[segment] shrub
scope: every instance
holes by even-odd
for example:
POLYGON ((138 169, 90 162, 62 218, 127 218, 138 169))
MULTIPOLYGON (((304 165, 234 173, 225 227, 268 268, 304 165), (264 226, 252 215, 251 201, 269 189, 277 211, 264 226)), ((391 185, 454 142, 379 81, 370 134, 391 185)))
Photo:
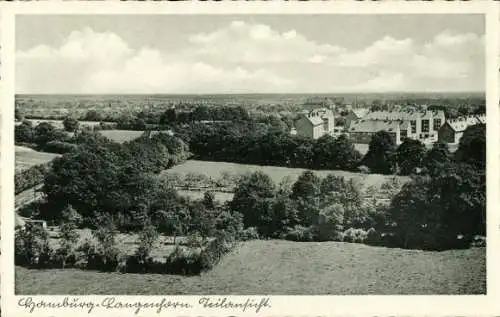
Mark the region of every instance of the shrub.
POLYGON ((365 243, 371 245, 377 245, 380 241, 380 236, 376 230, 374 228, 370 228, 367 232, 365 243))
POLYGON ((64 154, 69 152, 77 148, 77 145, 68 142, 58 141, 51 141, 47 143, 43 146, 43 150, 46 152, 53 153, 64 154))
POLYGON ((20 192, 24 191, 44 182, 45 173, 48 171, 49 163, 41 164, 33 166, 27 169, 17 173, 15 173, 15 194, 19 194, 20 192))
POLYGON ((356 243, 363 243, 366 241, 368 233, 365 230, 361 229, 350 228, 343 232, 343 241, 347 242, 356 243))
POLYGON ((139 261, 145 265, 146 265, 151 252, 157 240, 159 235, 155 227, 151 223, 147 222, 144 226, 142 230, 139 234, 139 245, 137 250, 136 255, 139 261))
POLYGON ((47 232, 37 224, 29 223, 29 222, 25 224, 24 228, 18 227, 15 233, 15 261, 16 265, 40 268, 46 267, 50 264, 53 253, 52 249, 50 248, 48 236, 47 232))
POLYGON ((181 246, 177 246, 173 252, 167 257, 166 262, 166 266, 168 273, 176 274, 189 275, 195 275, 201 273, 201 252, 197 249, 188 249, 181 246))
POLYGON ((258 240, 259 239, 259 235, 258 230, 256 227, 248 227, 240 232, 238 239, 242 241, 254 240, 258 240))
POLYGON ((314 229, 310 226, 309 227, 305 227, 300 225, 296 225, 285 234, 285 239, 288 240, 299 242, 310 242, 315 241, 314 229))

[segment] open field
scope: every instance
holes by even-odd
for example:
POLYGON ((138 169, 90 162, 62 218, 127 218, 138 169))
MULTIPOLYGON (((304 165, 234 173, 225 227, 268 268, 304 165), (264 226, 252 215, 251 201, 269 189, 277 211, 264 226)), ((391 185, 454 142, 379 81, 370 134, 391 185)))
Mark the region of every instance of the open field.
POLYGON ((188 277, 171 275, 103 273, 75 270, 32 270, 16 267, 16 294, 132 294, 136 295, 197 294, 217 294, 250 295, 255 294, 288 295, 299 294, 316 295, 323 294, 350 295, 375 294, 379 295, 404 294, 484 294, 486 290, 485 248, 477 248, 439 252, 431 252, 412 250, 392 249, 355 244, 332 242, 308 243, 270 240, 244 242, 235 250, 223 258, 221 262, 211 271, 200 276, 188 277))
POLYGON ((121 130, 120 130, 101 130, 103 131, 99 131, 102 135, 108 138, 113 141, 120 143, 122 143, 136 139, 140 137, 144 132, 144 131, 121 130))
MULTIPOLYGON (((288 176, 293 183, 305 169, 295 168, 264 166, 221 162, 217 162, 194 160, 189 160, 184 163, 162 172, 165 174, 177 174, 181 176, 185 176, 189 173, 199 173, 215 179, 220 177, 222 172, 226 172, 232 175, 242 175, 248 173, 254 172, 259 170, 267 174, 276 182, 280 182, 283 178, 288 176)), ((342 176, 348 179, 352 178, 367 187, 372 186, 380 187, 386 181, 394 176, 389 175, 371 174, 366 174, 343 171, 319 170, 314 172, 319 176, 324 177, 331 173, 337 176, 342 176)), ((409 181, 410 177, 400 176, 396 177, 402 182, 409 181)))
POLYGON ((29 148, 20 146, 15 146, 15 171, 18 172, 27 169, 32 166, 45 163, 51 161, 55 158, 61 156, 58 154, 40 152, 33 150, 29 148))

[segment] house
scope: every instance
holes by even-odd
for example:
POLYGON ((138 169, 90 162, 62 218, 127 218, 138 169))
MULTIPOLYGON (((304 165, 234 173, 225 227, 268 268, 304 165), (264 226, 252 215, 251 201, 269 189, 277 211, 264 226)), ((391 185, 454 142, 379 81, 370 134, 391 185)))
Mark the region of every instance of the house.
POLYGON ((326 134, 332 135, 334 132, 335 123, 334 120, 334 115, 332 110, 327 108, 318 108, 306 113, 301 114, 299 119, 295 121, 295 126, 296 134, 298 135, 316 139, 326 134))
POLYGON ((441 127, 438 132, 438 140, 441 142, 456 144, 458 143, 463 135, 464 131, 470 126, 478 124, 486 124, 486 115, 479 115, 477 116, 459 117, 461 118, 447 120, 441 127))
POLYGON ((358 120, 363 118, 371 111, 367 108, 357 108, 355 109, 350 109, 345 117, 345 125, 346 129, 348 129, 352 121, 358 120))
POLYGON ((348 132, 350 141, 353 143, 364 144, 369 144, 373 135, 380 131, 385 131, 390 134, 391 137, 395 144, 400 145, 411 133, 411 125, 409 121, 381 120, 362 119, 351 122, 348 132))
POLYGON ((364 116, 364 119, 371 120, 407 121, 408 121, 411 127, 411 130, 408 137, 414 139, 423 140, 437 137, 437 132, 444 123, 445 121, 445 116, 442 110, 435 111, 427 110, 422 111, 413 109, 408 109, 401 111, 378 111, 370 112, 364 116))

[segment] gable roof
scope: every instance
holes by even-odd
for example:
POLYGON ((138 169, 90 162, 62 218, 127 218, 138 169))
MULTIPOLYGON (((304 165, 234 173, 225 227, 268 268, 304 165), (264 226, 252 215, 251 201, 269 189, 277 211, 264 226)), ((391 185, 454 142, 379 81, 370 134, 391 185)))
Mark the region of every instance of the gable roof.
POLYGON ((352 122, 349 128, 349 132, 365 132, 374 133, 379 131, 396 132, 400 127, 403 122, 399 121, 383 120, 366 120, 362 119, 358 120, 352 122))
POLYGON ((456 132, 461 132, 465 131, 468 126, 479 124, 485 124, 486 122, 486 116, 484 115, 480 115, 478 116, 460 117, 460 118, 448 120, 445 122, 456 132))
POLYGON ((350 110, 355 114, 357 118, 362 118, 367 115, 370 111, 370 109, 366 108, 358 108, 350 110))

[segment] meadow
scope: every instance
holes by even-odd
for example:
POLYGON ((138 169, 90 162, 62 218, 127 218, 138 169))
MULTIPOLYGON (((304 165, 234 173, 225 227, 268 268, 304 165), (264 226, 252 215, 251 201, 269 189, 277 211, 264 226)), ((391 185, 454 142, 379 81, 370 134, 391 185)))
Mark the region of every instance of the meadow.
MULTIPOLYGON (((295 182, 299 175, 303 173, 307 169, 269 166, 264 166, 221 162, 217 162, 194 160, 189 160, 184 163, 173 167, 162 172, 163 175, 174 174, 184 177, 188 174, 193 173, 202 174, 213 179, 219 178, 223 173, 227 173, 231 175, 242 175, 258 171, 261 171, 268 175, 277 183, 288 177, 291 182, 295 182)), ((365 174, 345 171, 333 170, 316 170, 315 172, 319 177, 324 177, 330 174, 344 177, 347 179, 353 179, 361 184, 365 187, 373 186, 379 188, 385 182, 395 176, 390 175, 372 174, 365 174)), ((396 176, 400 182, 407 182, 411 178, 404 176, 396 176)))
POLYGON ((485 248, 476 248, 438 252, 382 248, 364 245, 339 242, 304 243, 276 240, 255 240, 242 243, 233 251, 224 257, 214 269, 199 276, 188 277, 175 275, 100 273, 73 269, 69 270, 30 270, 16 266, 16 294, 58 295, 63 294, 81 295, 116 294, 152 295, 213 294, 251 295, 256 294, 283 295, 328 295, 358 295, 369 294, 386 295, 405 294, 409 295, 454 294, 486 294, 486 281, 485 248))
POLYGON ((15 146, 15 171, 18 172, 27 169, 32 166, 46 163, 51 161, 55 158, 61 156, 58 154, 49 153, 43 152, 39 152, 27 147, 19 146, 15 146))
POLYGON ((103 130, 99 131, 100 134, 115 142, 119 143, 123 143, 129 141, 131 141, 140 137, 144 132, 145 131, 125 130, 121 130, 116 129, 112 130, 103 130))

